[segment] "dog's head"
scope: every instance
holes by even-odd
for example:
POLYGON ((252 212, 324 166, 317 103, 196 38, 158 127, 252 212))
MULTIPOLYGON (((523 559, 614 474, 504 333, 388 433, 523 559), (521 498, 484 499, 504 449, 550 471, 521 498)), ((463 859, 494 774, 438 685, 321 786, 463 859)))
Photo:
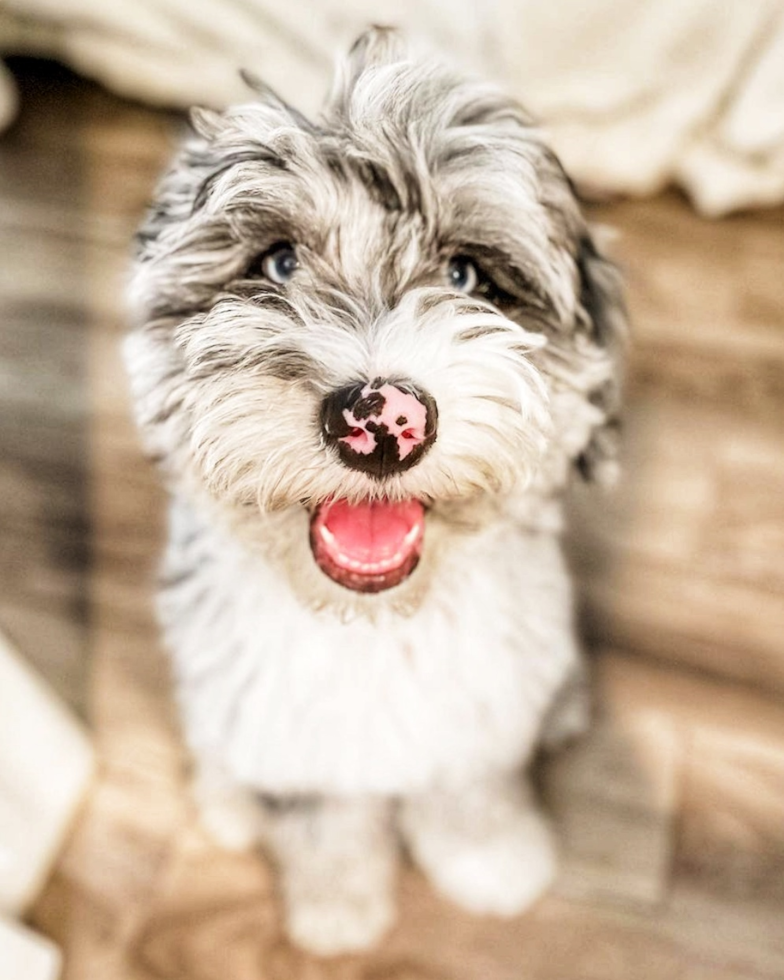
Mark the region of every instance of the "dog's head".
POLYGON ((296 559, 313 567, 297 577, 328 578, 342 587, 370 593, 402 585, 428 546, 429 527, 512 506, 529 521, 561 490, 573 465, 590 475, 608 460, 616 398, 617 348, 624 321, 616 274, 598 254, 563 170, 523 110, 494 87, 461 78, 437 62, 412 60, 396 32, 375 28, 360 38, 342 65, 323 116, 313 124, 257 82, 257 100, 222 113, 194 112, 195 135, 181 150, 140 233, 132 297, 138 324, 126 347, 138 418, 148 446, 177 490, 216 502, 223 512, 274 525, 279 513, 305 539, 296 559))

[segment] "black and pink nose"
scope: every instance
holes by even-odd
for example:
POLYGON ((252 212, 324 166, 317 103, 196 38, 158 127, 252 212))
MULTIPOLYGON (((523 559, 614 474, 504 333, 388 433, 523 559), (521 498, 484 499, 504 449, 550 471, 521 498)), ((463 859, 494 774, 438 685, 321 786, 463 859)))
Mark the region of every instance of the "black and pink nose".
POLYGON ((324 399, 321 412, 322 429, 328 443, 336 448, 343 463, 348 467, 362 471, 375 478, 380 479, 411 468, 420 460, 436 439, 437 411, 435 402, 430 396, 409 385, 400 386, 378 379, 372 383, 359 383, 334 391, 324 399))

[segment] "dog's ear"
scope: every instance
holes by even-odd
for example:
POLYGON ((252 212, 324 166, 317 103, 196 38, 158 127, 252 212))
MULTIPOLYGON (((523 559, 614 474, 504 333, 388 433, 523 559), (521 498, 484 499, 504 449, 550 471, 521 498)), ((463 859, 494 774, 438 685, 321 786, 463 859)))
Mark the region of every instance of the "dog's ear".
POLYGON ((594 229, 593 233, 587 229, 578 242, 577 265, 580 276, 580 304, 589 321, 592 334, 597 344, 613 351, 624 346, 627 334, 627 312, 623 288, 623 281, 619 269, 599 251, 596 241, 602 229, 594 229))
POLYGON ((622 277, 617 267, 600 253, 593 235, 587 229, 580 238, 576 262, 580 278, 580 326, 588 332, 594 345, 604 353, 610 366, 610 377, 590 394, 591 403, 605 416, 603 422, 595 428, 588 444, 576 460, 577 467, 584 479, 607 484, 613 483, 617 477, 623 356, 626 345, 628 320, 622 277))
POLYGON ((144 263, 152 254, 154 244, 164 230, 173 225, 188 219, 198 206, 199 195, 221 160, 213 148, 213 142, 223 127, 223 116, 214 110, 198 107, 189 112, 189 122, 193 132, 183 145, 169 170, 159 182, 152 205, 148 210, 135 236, 136 258, 144 263))
POLYGON ((365 72, 373 68, 408 60, 411 56, 410 46, 404 35, 394 27, 375 25, 364 32, 355 40, 348 53, 338 64, 332 89, 328 102, 339 113, 346 105, 358 78, 365 72))
MULTIPOLYGON (((222 113, 202 106, 190 109, 189 118, 192 134, 184 142, 170 169, 159 183, 153 205, 148 211, 136 236, 136 257, 143 262, 152 254, 151 246, 167 227, 188 219, 203 206, 215 180, 232 167, 245 162, 263 163, 272 167, 285 168, 282 157, 259 140, 234 141, 231 113, 222 113), (228 133, 228 142, 221 138, 228 133)), ((264 120, 263 112, 275 122, 283 121, 298 129, 311 127, 310 122, 288 106, 266 86, 263 90, 264 106, 260 107, 259 119, 264 120)))

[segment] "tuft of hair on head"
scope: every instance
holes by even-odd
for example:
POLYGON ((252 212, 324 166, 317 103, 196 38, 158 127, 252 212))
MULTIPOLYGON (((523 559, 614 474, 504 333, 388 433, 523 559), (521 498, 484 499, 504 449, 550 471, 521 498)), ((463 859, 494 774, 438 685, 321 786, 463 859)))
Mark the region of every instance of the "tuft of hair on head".
POLYGON ((220 131, 222 124, 222 117, 220 112, 211 108, 204 106, 194 106, 189 109, 187 117, 191 128, 197 136, 201 136, 204 140, 209 140, 215 137, 220 131))
POLYGON ((411 61, 413 54, 411 45, 405 35, 393 26, 373 25, 361 34, 355 41, 347 53, 338 63, 327 103, 339 112, 346 107, 350 99, 350 95, 359 77, 367 71, 395 63, 411 61))

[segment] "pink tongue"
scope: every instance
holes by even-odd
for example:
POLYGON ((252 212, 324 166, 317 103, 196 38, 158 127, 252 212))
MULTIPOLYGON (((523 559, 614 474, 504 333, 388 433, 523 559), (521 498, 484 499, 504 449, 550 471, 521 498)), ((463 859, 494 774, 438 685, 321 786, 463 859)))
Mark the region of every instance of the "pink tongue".
MULTIPOLYGON (((391 559, 403 549, 406 536, 414 529, 421 529, 424 517, 424 507, 419 501, 413 500, 397 503, 382 500, 351 505, 342 499, 326 506, 323 518, 324 525, 334 538, 339 551, 348 558, 364 563, 376 563, 391 559)), ((407 546, 406 551, 411 550, 413 543, 407 546)))

